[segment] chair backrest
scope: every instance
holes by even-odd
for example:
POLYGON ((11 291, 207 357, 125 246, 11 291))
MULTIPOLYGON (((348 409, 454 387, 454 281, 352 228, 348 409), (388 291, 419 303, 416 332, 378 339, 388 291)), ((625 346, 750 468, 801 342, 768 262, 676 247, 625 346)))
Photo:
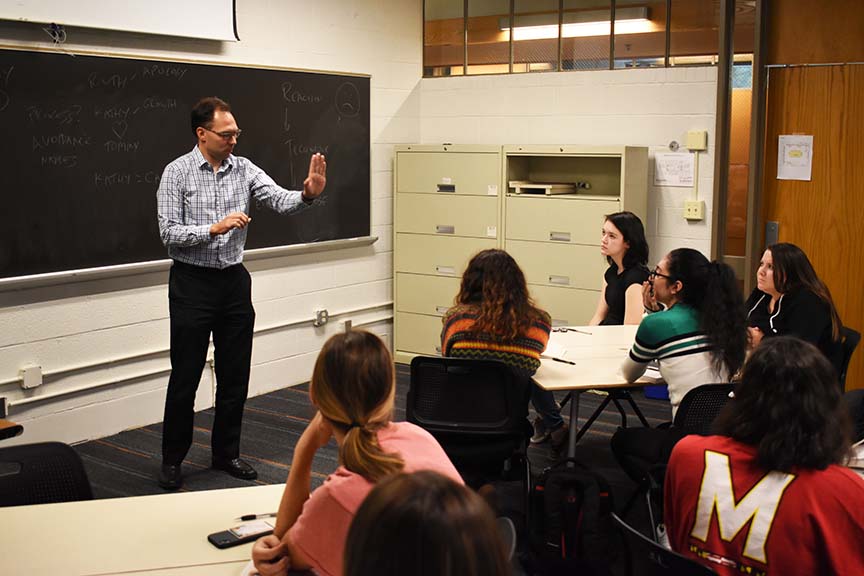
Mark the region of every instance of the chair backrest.
POLYGON ((855 330, 844 326, 841 329, 841 336, 842 356, 840 369, 838 374, 841 391, 845 391, 845 383, 848 367, 854 352, 861 339, 861 334, 855 330))
POLYGON ((93 497, 91 487, 83 465, 76 451, 68 445, 58 442, 47 442, 0 448, 0 506, 9 506, 89 500, 93 497))
POLYGON ((715 419, 729 399, 729 395, 733 388, 733 384, 706 384, 694 388, 687 392, 678 407, 674 420, 673 425, 689 434, 708 435, 712 434, 712 425, 715 419))
POLYGON ((624 538, 628 552, 629 576, 664 576, 672 574, 679 576, 710 576, 716 572, 694 560, 681 555, 648 538, 633 528, 612 512, 612 518, 624 538))
POLYGON ((418 356, 411 361, 410 387, 407 396, 406 419, 437 435, 450 433, 462 436, 498 436, 507 435, 520 436, 525 434, 531 383, 528 377, 519 375, 505 363, 500 361, 418 356))

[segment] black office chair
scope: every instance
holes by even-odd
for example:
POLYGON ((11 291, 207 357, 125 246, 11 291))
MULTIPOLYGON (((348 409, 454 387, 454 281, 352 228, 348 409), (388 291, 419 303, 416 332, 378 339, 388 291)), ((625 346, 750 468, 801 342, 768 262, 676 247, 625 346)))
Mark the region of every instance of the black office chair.
POLYGON ((411 362, 410 386, 407 397, 406 416, 407 420, 427 430, 436 438, 469 485, 476 487, 491 480, 506 477, 508 472, 524 468, 524 473, 529 474, 525 450, 533 429, 527 419, 531 382, 528 377, 519 375, 506 364, 500 361, 417 356, 411 362))
POLYGON ((859 442, 864 440, 864 389, 855 389, 845 393, 843 399, 849 411, 853 427, 853 442, 859 442))
POLYGON ((842 393, 846 388, 845 384, 848 367, 852 356, 861 338, 861 334, 857 331, 845 326, 841 328, 841 340, 842 356, 840 368, 838 376, 842 393))
POLYGON ((687 392, 678 407, 672 425, 687 434, 711 435, 714 421, 728 401, 733 388, 733 384, 707 384, 696 387, 687 392))
POLYGON ((47 442, 0 448, 0 506, 11 506, 89 500, 93 498, 91 487, 83 465, 76 451, 68 445, 58 442, 47 442))
POLYGON ((646 537, 626 523, 613 512, 612 518, 624 538, 628 553, 628 569, 627 574, 631 576, 664 576, 668 575, 685 576, 709 576, 717 573, 707 567, 694 560, 681 555, 646 537))
MULTIPOLYGON (((727 383, 721 384, 707 384, 696 387, 687 392, 677 408, 672 427, 685 435, 693 434, 706 436, 711 434, 714 421, 729 400, 734 385, 727 383)), ((639 485, 621 512, 626 515, 640 496, 644 495, 652 531, 661 520, 663 487, 665 478, 666 462, 658 462, 645 471, 644 477, 638 480, 639 485)))

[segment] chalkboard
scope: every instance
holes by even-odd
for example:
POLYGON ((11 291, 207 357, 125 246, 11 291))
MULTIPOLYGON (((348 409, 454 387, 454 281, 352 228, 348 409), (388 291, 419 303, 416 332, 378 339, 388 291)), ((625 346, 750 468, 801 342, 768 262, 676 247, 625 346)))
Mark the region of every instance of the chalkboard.
POLYGON ((314 205, 294 215, 281 216, 264 207, 253 210, 246 249, 368 236, 370 231, 370 170, 369 77, 358 76, 43 52, 0 50, 0 173, 5 223, 0 228, 0 278, 166 259, 168 253, 159 238, 156 215, 156 189, 166 163, 191 150, 196 142, 189 120, 190 107, 202 96, 217 95, 230 103, 242 134, 234 153, 249 158, 287 189, 301 189, 312 153, 323 152, 328 160, 328 187, 314 205))

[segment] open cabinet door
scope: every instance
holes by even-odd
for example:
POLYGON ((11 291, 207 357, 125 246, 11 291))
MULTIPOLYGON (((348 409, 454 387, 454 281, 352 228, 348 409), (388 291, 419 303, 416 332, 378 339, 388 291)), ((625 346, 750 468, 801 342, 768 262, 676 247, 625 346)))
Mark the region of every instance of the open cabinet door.
MULTIPOLYGON (((766 113, 766 133, 764 165, 762 233, 767 222, 779 222, 779 241, 795 243, 806 252, 820 277, 829 287, 844 324, 861 332, 864 327, 864 158, 864 65, 773 68, 769 71, 766 113), (812 181, 777 180, 778 135, 813 135, 812 181)), ((846 380, 846 388, 864 388, 864 349, 859 348, 853 356, 846 380)))

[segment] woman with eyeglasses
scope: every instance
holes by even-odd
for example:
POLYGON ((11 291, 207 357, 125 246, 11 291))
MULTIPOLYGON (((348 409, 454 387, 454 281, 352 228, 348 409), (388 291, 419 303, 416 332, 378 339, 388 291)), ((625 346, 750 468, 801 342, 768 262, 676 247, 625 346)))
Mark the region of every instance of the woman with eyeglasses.
POLYGON ((757 285, 746 302, 751 348, 756 348, 764 338, 780 335, 795 336, 816 346, 839 371, 842 360, 842 353, 840 329, 842 325, 828 287, 818 277, 806 254, 796 245, 789 243, 777 243, 768 247, 762 256, 757 275, 757 285))
MULTIPOLYGON (((737 373, 744 361, 747 347, 747 334, 742 297, 732 269, 725 264, 709 260, 695 249, 681 248, 668 253, 658 264, 643 287, 644 307, 652 313, 644 317, 638 328, 633 346, 623 364, 622 373, 628 382, 633 382, 643 375, 649 362, 657 361, 662 376, 668 387, 673 416, 684 395, 691 389, 704 384, 728 382, 737 373)), ((680 435, 674 428, 660 429, 629 428, 617 430, 612 440, 612 449, 625 471, 636 480, 640 480, 651 465, 666 461, 680 435)))
POLYGON ((641 220, 634 213, 623 211, 607 215, 601 231, 601 254, 606 257, 609 266, 604 275, 603 286, 595 313, 589 323, 591 325, 606 325, 639 324, 643 314, 642 285, 647 280, 649 272, 647 265, 649 250, 641 220))

